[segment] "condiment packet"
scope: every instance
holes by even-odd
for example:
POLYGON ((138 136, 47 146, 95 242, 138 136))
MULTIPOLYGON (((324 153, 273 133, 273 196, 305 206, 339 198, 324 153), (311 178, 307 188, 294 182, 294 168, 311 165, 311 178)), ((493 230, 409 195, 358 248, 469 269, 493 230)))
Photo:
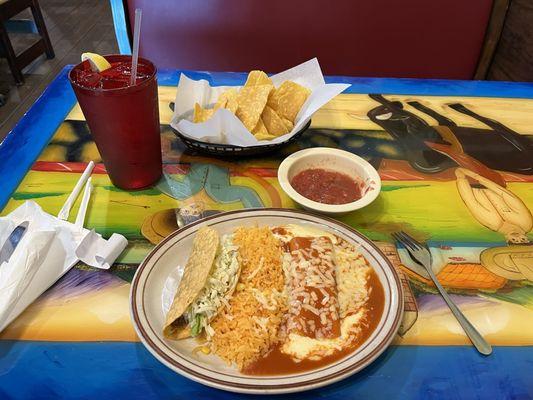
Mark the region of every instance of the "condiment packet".
POLYGON ((287 140, 302 129, 316 111, 336 96, 348 88, 350 84, 326 84, 317 59, 315 58, 297 66, 270 77, 276 87, 289 79, 311 90, 311 94, 300 110, 295 120, 294 127, 290 133, 275 138, 271 140, 257 140, 254 136, 233 113, 226 109, 218 109, 209 120, 199 123, 192 123, 194 103, 198 103, 203 107, 213 106, 219 95, 231 87, 225 86, 212 87, 206 79, 196 81, 188 78, 185 74, 181 74, 176 94, 174 113, 170 125, 187 137, 210 143, 238 145, 244 147, 279 143, 287 140))

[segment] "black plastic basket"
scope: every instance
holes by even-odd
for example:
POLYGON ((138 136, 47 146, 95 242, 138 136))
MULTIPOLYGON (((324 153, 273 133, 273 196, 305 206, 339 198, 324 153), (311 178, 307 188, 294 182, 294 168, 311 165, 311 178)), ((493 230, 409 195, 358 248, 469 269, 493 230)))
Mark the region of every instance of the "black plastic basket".
POLYGON ((269 144, 245 147, 225 144, 215 144, 196 140, 186 136, 180 132, 173 128, 172 129, 176 135, 189 149, 215 156, 233 156, 237 155, 248 156, 263 154, 271 152, 296 141, 311 124, 311 119, 302 128, 286 141, 274 144, 269 144))

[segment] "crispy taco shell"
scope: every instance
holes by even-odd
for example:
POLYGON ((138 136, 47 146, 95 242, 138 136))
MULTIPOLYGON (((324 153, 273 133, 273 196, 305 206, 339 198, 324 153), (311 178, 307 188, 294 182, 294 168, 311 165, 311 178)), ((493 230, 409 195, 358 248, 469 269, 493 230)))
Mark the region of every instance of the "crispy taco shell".
POLYGON ((215 258, 220 241, 218 233, 213 229, 209 227, 204 227, 198 230, 193 242, 193 247, 184 269, 183 275, 175 295, 173 302, 167 315, 163 330, 164 336, 171 339, 182 339, 190 336, 190 329, 188 324, 181 317, 188 307, 195 299, 205 285, 215 258))

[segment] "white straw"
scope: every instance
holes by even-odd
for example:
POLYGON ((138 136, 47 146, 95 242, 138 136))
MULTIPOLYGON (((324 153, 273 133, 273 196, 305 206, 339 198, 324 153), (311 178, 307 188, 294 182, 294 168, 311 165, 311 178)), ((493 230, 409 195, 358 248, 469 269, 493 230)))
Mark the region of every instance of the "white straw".
POLYGON ((83 228, 86 215, 87 209, 91 194, 92 190, 92 184, 91 182, 92 178, 89 178, 86 183, 83 195, 75 222, 75 225, 79 227, 79 228, 83 228))
POLYGON ((138 60, 139 47, 140 33, 142 10, 138 8, 135 11, 134 34, 133 44, 132 65, 130 83, 131 86, 135 85, 137 72, 138 60))
POLYGON ((90 161, 86 168, 73 189, 63 206, 58 214, 58 218, 62 220, 67 220, 69 216, 69 212, 77 198, 83 186, 91 175, 94 166, 94 162, 90 161))

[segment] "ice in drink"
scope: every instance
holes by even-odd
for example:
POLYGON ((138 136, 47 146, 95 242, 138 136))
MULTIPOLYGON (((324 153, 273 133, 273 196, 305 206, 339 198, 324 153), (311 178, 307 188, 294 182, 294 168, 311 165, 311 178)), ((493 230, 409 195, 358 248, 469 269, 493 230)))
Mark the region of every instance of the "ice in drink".
POLYGON ((115 186, 128 190, 139 189, 151 186, 158 181, 162 173, 162 165, 159 120, 156 69, 150 61, 139 58, 135 85, 130 86, 131 70, 131 56, 121 55, 104 56, 112 67, 100 72, 94 71, 89 61, 84 61, 73 68, 69 74, 69 78, 92 135, 104 162, 108 175, 115 186))

